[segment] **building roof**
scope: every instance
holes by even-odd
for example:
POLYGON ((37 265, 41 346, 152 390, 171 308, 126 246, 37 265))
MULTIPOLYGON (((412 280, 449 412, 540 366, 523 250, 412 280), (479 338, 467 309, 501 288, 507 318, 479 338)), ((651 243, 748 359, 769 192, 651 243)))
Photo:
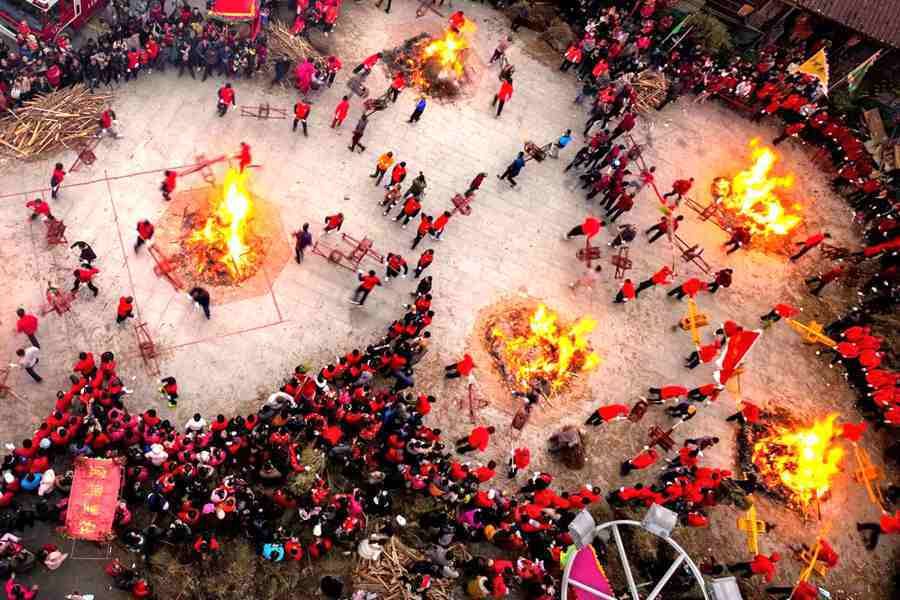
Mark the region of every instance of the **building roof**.
POLYGON ((831 20, 838 22, 883 43, 896 47, 900 47, 900 2, 896 0, 791 0, 793 4, 811 11, 831 20))

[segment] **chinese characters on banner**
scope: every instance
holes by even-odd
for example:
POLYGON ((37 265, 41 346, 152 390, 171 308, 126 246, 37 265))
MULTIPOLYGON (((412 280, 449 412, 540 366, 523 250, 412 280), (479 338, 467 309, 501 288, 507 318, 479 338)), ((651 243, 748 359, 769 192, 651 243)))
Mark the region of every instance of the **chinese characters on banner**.
POLYGON ((105 540, 111 534, 118 498, 122 476, 121 467, 112 460, 81 458, 76 459, 74 467, 74 478, 70 495, 66 521, 66 531, 72 538, 98 541, 105 540))

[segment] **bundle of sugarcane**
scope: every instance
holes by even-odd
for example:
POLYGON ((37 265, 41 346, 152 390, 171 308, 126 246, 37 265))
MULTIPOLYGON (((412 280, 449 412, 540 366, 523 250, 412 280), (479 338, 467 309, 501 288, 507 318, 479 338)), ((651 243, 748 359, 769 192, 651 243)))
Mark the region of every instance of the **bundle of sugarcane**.
POLYGON ((631 81, 631 85, 635 91, 637 96, 635 104, 636 109, 640 112, 647 112, 658 107, 663 101, 667 94, 669 84, 664 73, 654 70, 648 69, 641 72, 631 81))
POLYGON ((9 110, 0 119, 0 150, 5 154, 24 159, 34 158, 42 154, 56 151, 62 148, 77 148, 81 143, 98 134, 101 114, 107 108, 112 97, 110 93, 91 92, 82 84, 35 97, 14 110, 9 110))
MULTIPOLYGON (((423 559, 423 555, 418 551, 406 545, 394 535, 384 546, 381 555, 376 561, 366 560, 359 562, 354 572, 354 581, 356 585, 365 590, 379 593, 384 600, 410 600, 418 596, 407 590, 405 578, 409 573, 408 569, 412 563, 423 559)), ((451 600, 453 588, 457 580, 453 579, 432 577, 428 597, 440 600, 451 600)), ((453 548, 464 558, 472 558, 458 545, 453 548)))
POLYGON ((324 65, 325 57, 304 38, 293 33, 289 25, 279 20, 273 20, 267 30, 269 51, 272 59, 267 61, 266 68, 270 68, 276 58, 286 58, 296 65, 309 57, 316 63, 324 65))

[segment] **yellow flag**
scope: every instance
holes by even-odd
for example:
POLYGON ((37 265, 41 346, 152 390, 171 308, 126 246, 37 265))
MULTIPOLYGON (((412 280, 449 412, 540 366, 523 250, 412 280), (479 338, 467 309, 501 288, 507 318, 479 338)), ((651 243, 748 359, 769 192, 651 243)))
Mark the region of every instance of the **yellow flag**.
POLYGON ((829 67, 824 47, 798 67, 798 71, 815 77, 819 80, 823 87, 827 88, 829 80, 829 67))

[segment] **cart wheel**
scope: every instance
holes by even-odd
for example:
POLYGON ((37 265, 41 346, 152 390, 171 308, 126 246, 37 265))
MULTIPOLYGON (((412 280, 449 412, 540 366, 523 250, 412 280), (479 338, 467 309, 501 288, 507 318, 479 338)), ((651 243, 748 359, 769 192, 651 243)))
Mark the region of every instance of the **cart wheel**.
POLYGON ((336 264, 340 264, 342 257, 343 259, 343 254, 338 250, 332 250, 328 256, 328 260, 336 264))

